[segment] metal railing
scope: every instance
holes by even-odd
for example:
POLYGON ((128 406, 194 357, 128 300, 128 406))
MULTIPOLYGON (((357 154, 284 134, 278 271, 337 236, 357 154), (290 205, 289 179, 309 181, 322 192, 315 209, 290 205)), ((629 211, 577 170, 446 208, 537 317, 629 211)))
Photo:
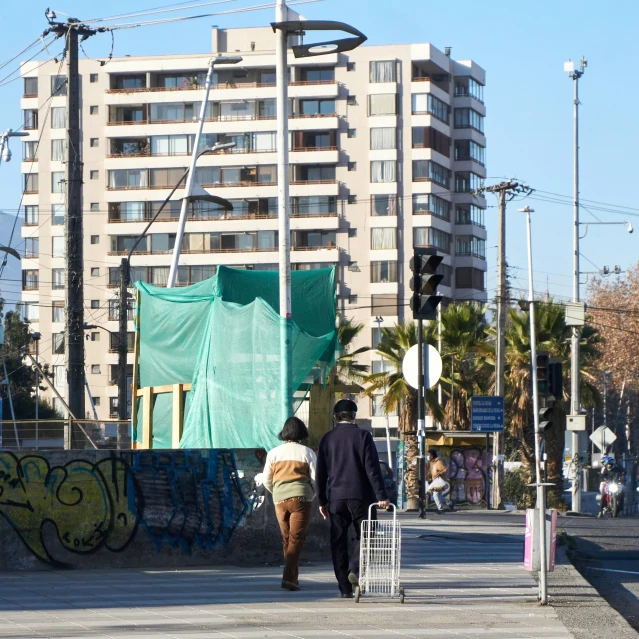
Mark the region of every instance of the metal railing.
POLYGON ((0 420, 0 428, 1 438, 0 450, 19 451, 89 449, 131 449, 131 423, 112 420, 99 421, 93 420, 75 420, 70 418, 64 419, 21 420, 0 420))

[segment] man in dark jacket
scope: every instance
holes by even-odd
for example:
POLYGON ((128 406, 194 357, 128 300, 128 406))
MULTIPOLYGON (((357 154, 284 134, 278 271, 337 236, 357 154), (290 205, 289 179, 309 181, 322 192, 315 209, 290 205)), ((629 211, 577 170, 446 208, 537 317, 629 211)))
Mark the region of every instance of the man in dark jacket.
MULTIPOLYGON (((322 437, 317 456, 316 481, 320 511, 324 519, 330 519, 330 542, 335 573, 343 599, 353 597, 353 587, 358 585, 361 522, 368 517, 369 505, 378 502, 383 509, 390 506, 376 448, 371 434, 359 428, 354 422, 358 406, 352 400, 339 400, 334 407, 335 428, 322 437), (349 554, 347 541, 350 524, 354 526, 357 541, 349 554)), ((377 514, 373 508, 373 518, 377 514)))

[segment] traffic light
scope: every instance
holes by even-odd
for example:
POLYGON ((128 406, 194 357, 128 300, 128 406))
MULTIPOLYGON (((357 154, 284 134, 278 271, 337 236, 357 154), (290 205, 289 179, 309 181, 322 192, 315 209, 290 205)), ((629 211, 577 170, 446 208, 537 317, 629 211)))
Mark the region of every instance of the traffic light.
POLYGON ((553 424, 551 420, 552 410, 552 406, 546 406, 539 409, 539 431, 542 436, 545 435, 546 431, 551 428, 553 424))
POLYGON ((420 248, 414 248, 414 255, 409 262, 413 275, 410 282, 410 288, 414 292, 410 303, 414 319, 436 320, 436 310, 444 297, 436 295, 437 289, 443 278, 443 274, 436 272, 444 257, 438 255, 434 249, 420 248))
POLYGON ((560 358, 550 358, 548 366, 548 390, 549 394, 554 396, 557 400, 561 400, 563 395, 562 362, 560 358))
POLYGON ((549 388, 549 357, 547 352, 537 352, 536 361, 536 377, 537 389, 540 396, 545 397, 550 393, 549 388))

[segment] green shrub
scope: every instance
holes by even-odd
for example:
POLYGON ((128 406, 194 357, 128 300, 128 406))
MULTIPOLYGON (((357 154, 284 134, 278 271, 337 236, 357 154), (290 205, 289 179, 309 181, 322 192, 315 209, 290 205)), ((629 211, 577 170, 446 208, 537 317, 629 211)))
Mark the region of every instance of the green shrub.
POLYGON ((531 508, 534 504, 534 489, 526 485, 530 483, 526 473, 521 469, 517 469, 505 473, 504 482, 503 501, 516 505, 517 509, 522 509, 531 508))

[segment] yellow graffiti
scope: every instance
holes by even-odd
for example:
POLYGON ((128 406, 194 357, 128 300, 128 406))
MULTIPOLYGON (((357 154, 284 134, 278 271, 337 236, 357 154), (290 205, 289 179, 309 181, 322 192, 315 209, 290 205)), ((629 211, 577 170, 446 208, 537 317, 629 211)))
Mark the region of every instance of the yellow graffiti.
POLYGON ((104 545, 112 551, 122 550, 131 539, 139 523, 131 475, 124 462, 117 458, 106 458, 94 464, 83 460, 75 460, 63 466, 51 467, 45 458, 35 455, 17 457, 11 453, 0 453, 0 515, 5 518, 33 553, 44 561, 54 561, 52 554, 45 544, 44 527, 48 523, 54 526, 60 543, 69 551, 77 553, 90 553, 104 545))

